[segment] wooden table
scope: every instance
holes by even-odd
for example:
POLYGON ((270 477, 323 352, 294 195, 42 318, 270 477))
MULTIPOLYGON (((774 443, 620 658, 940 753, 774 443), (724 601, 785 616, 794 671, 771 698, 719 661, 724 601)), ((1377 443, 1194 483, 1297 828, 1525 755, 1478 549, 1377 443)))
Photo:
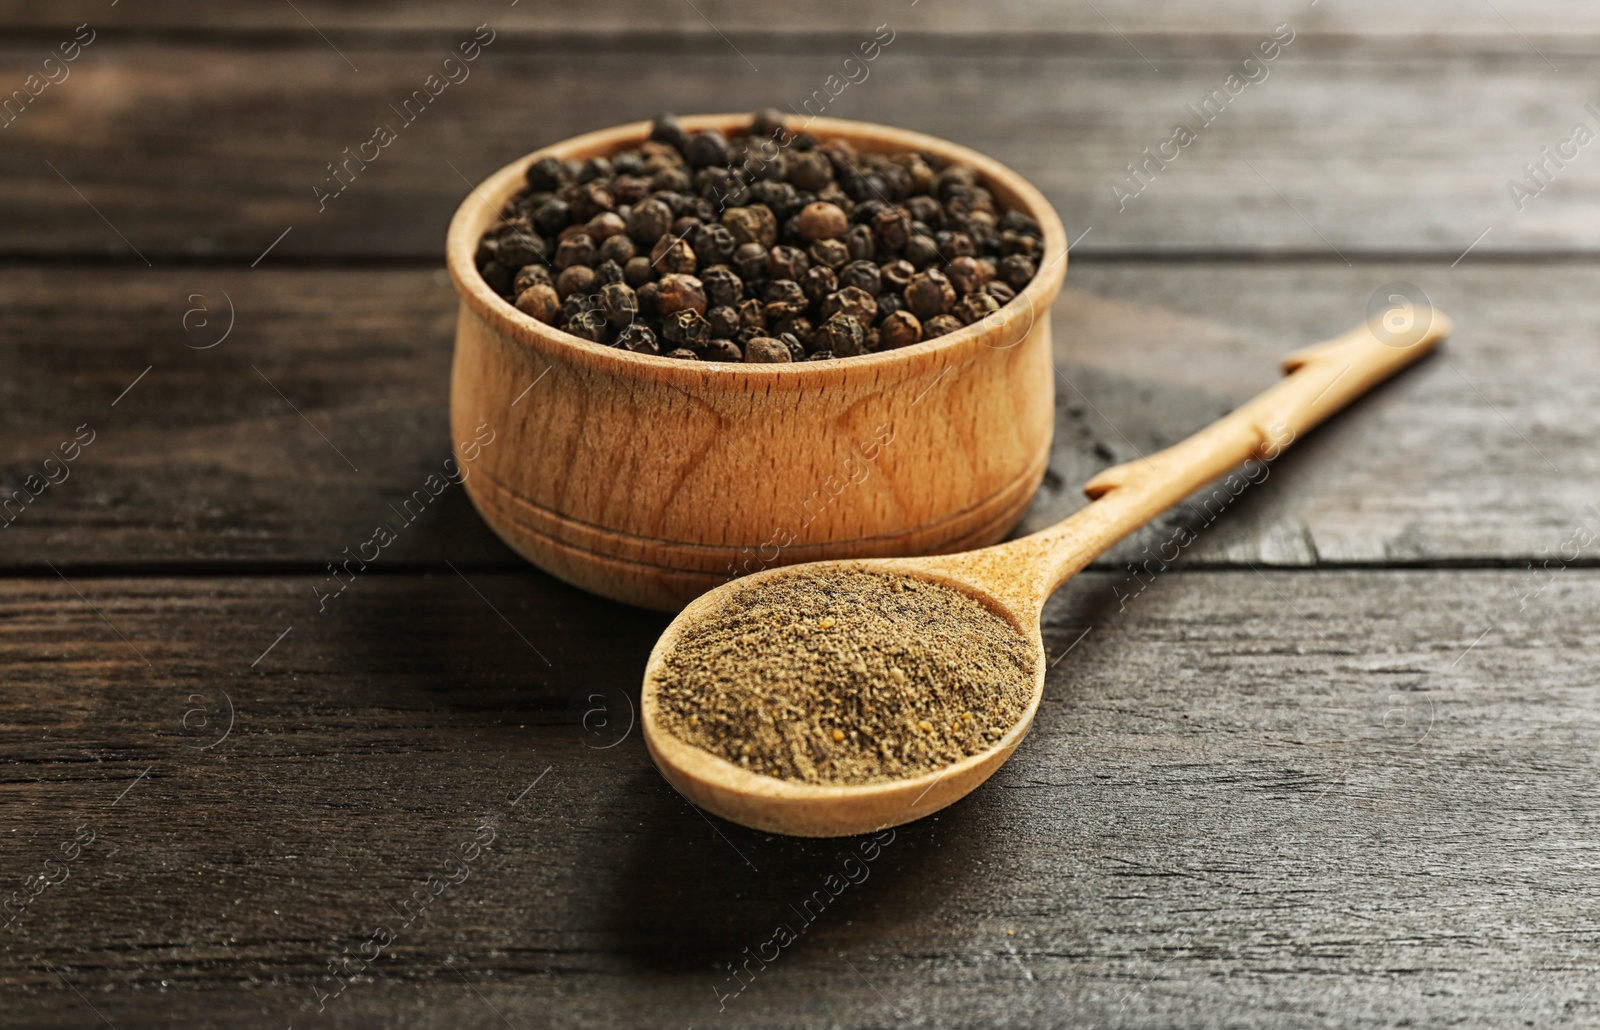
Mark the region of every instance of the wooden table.
POLYGON ((4 2, 0 89, 21 88, 59 46, 82 36, 67 75, 0 120, 0 486, 55 479, 0 529, 0 871, 12 892, 0 938, 0 1025, 21 1027, 1114 1026, 1594 1025, 1600 1018, 1600 700, 1593 656, 1599 635, 1600 149, 1563 142, 1600 121, 1600 15, 1556 0, 1391 4, 1378 0, 1048 3, 466 3, 186 5, 169 0, 4 2), (1270 382, 1278 355, 1353 325, 1389 283, 1411 283, 1459 321, 1448 347, 1307 439, 1215 521, 1183 509, 1101 563, 1055 598, 1045 617, 1052 667, 1035 733, 989 786, 936 817, 895 831, 861 881, 806 907, 859 842, 777 839, 704 817, 665 786, 630 726, 642 660, 666 618, 585 596, 519 562, 452 490, 326 612, 315 593, 335 561, 448 455, 445 406, 455 300, 441 269, 443 228, 469 183, 538 144, 671 107, 682 112, 800 103, 883 23, 895 39, 826 112, 922 129, 995 154, 1045 189, 1077 242, 1057 309, 1059 416, 1053 465, 1024 529, 1071 511, 1093 470, 1175 440, 1270 382), (312 188, 482 23, 497 33, 478 61, 320 212, 312 188), (1283 23, 1295 38, 1129 201, 1111 188, 1283 23), (1175 568, 1150 576, 1126 568, 1184 525, 1198 536, 1175 568), (780 923, 805 932, 783 950, 769 945, 780 923), (1529 179, 1542 147, 1568 158, 1529 179))

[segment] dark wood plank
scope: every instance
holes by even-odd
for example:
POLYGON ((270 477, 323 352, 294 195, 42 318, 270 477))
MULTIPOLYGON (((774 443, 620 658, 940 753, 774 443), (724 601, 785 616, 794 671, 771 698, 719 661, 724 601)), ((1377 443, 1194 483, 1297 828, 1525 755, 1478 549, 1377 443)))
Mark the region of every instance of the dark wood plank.
POLYGON ((1035 732, 991 784, 940 816, 904 828, 793 944, 719 1012, 718 995, 737 988, 725 965, 758 948, 861 843, 777 839, 698 817, 653 773, 637 735, 583 717, 603 705, 623 717, 660 617, 606 604, 533 575, 359 578, 326 616, 315 613, 311 578, 10 580, 0 583, 4 776, 0 868, 13 884, 41 870, 62 881, 31 900, 0 946, 7 1021, 38 1027, 90 1026, 92 1006, 115 1026, 463 1026, 518 1026, 1107 1025, 1589 1026, 1597 1019, 1595 784, 1600 773, 1600 726, 1591 671, 1600 574, 1574 569, 1520 608, 1527 577, 1516 572, 1180 573, 1159 577, 1120 612, 1115 575, 1087 574, 1050 605, 1045 622, 1054 665, 1035 732), (496 824, 494 844, 407 927, 395 910, 486 819, 496 824), (382 927, 396 931, 394 944, 318 1015, 314 991, 339 989, 327 966, 382 927), (81 825, 96 835, 71 864, 45 866, 81 825))
MULTIPOLYGON (((1421 267, 1417 266, 1103 264, 1076 259, 1054 316, 1060 366, 1056 446, 1050 474, 1023 528, 1039 528, 1083 504, 1079 488, 1097 469, 1176 441, 1270 383, 1281 356, 1358 321, 1375 287, 1394 280, 1414 281, 1460 322, 1443 355, 1406 374, 1303 443, 1215 521, 1182 509, 1116 553, 1124 559, 1173 536, 1180 524, 1204 528, 1186 559, 1215 564, 1522 562, 1560 549, 1580 524, 1600 531, 1590 485, 1597 477, 1595 315, 1581 302, 1600 286, 1600 271, 1589 265, 1421 267)), ((0 531, 0 568, 211 567, 228 562, 319 567, 359 541, 448 457, 447 409, 454 298, 441 273, 426 271, 252 271, 13 270, 0 280, 0 361, 11 373, 0 388, 0 486, 8 497, 85 423, 97 434, 61 484, 49 487, 0 531), (232 334, 209 350, 227 323, 227 295, 237 313, 232 334)), ((384 555, 384 566, 521 567, 453 488, 384 555)))
MULTIPOLYGON (((94 436, 61 481, 24 506, 13 500, 0 548, 9 566, 242 561, 269 559, 323 565, 361 541, 451 455, 448 430, 448 388, 455 298, 442 272, 170 272, 126 274, 79 270, 9 272, 6 277, 7 367, 19 371, 0 386, 6 497, 29 483, 26 477, 60 469, 57 450, 85 425, 94 436)), ((391 567, 418 560, 505 563, 516 560, 480 521, 460 488, 450 487, 395 543, 391 567)))
POLYGON ((347 33, 436 30, 489 19, 521 32, 564 32, 696 34, 766 32, 808 33, 875 24, 891 18, 921 31, 960 34, 975 32, 1146 33, 1251 32, 1293 16, 1320 32, 1389 35, 1410 33, 1507 36, 1518 30, 1543 42, 1600 29, 1594 12, 1555 0, 1531 0, 1501 5, 1513 22, 1514 30, 1489 7, 1432 0, 1397 7, 1379 0, 1356 0, 1307 8, 1266 0, 1186 0, 1154 6, 1111 0, 1097 4, 1103 16, 1087 5, 1053 3, 1049 0, 997 0, 983 5, 947 4, 914 5, 908 0, 815 0, 804 5, 697 0, 695 7, 635 0, 584 5, 488 4, 458 0, 402 0, 390 3, 305 0, 290 6, 267 3, 199 9, 176 0, 148 0, 135 8, 112 7, 90 0, 68 0, 48 5, 8 0, 0 3, 0 25, 51 28, 88 21, 118 28, 167 31, 208 28, 237 32, 289 30, 311 37, 313 30, 347 33))
MULTIPOLYGON (((1176 122, 1221 83, 1271 26, 1248 35, 1190 41, 1175 35, 1143 59, 1112 33, 1060 54, 1001 43, 971 52, 959 44, 897 39, 825 112, 923 129, 992 153, 1035 181, 1063 213, 1083 252, 1296 253, 1333 259, 1377 251, 1455 259, 1475 241, 1474 255, 1556 248, 1589 253, 1596 245, 1600 163, 1579 157, 1519 212, 1506 184, 1581 121, 1600 131, 1586 86, 1600 69, 1592 53, 1552 52, 1557 68, 1515 36, 1489 38, 1470 52, 1419 53, 1404 40, 1354 45, 1307 34, 1266 67, 1267 79, 1247 89, 1131 201, 1119 200, 1112 187, 1133 188, 1125 167, 1172 136, 1176 122)), ((408 46, 353 47, 342 57, 319 40, 243 49, 212 44, 178 45, 110 35, 83 51, 66 81, 48 88, 7 129, 0 171, 11 186, 0 198, 0 253, 101 254, 132 262, 225 257, 251 263, 287 231, 267 261, 353 255, 437 258, 448 218, 473 181, 530 149, 584 130, 647 116, 664 105, 691 112, 767 103, 800 107, 843 60, 838 38, 806 43, 755 39, 736 49, 711 37, 677 51, 647 36, 619 49, 567 40, 549 51, 530 52, 510 38, 485 49, 461 84, 449 87, 332 201, 322 205, 313 189, 336 189, 328 167, 398 117, 393 109, 435 71, 456 37, 444 34, 408 46)), ((41 66, 41 44, 0 48, 0 81, 21 83, 41 66)))
MULTIPOLYGON (((1415 284, 1456 320, 1456 332, 1439 354, 1357 404, 1291 451, 1261 484, 1240 495, 1199 537, 1187 554, 1199 562, 1268 564, 1526 561, 1571 554, 1573 534, 1600 533, 1599 500, 1591 486, 1600 470, 1591 442, 1600 431, 1588 340, 1600 329, 1593 312, 1573 301, 1594 291, 1595 270, 1588 265, 1372 266, 1367 267, 1102 264, 1086 257, 1068 272, 1070 291, 1056 309, 1061 417, 1051 478, 1022 527, 1039 528, 1082 503, 1077 487, 1109 460, 1121 461, 1175 441, 1269 383, 1277 361, 1288 349, 1329 336, 1360 321, 1374 292, 1396 282, 1415 284)), ((1172 537, 1177 524, 1197 525, 1194 506, 1172 515, 1118 554, 1125 557, 1172 537)), ((1597 554, 1586 544, 1576 560, 1593 563, 1597 554)))

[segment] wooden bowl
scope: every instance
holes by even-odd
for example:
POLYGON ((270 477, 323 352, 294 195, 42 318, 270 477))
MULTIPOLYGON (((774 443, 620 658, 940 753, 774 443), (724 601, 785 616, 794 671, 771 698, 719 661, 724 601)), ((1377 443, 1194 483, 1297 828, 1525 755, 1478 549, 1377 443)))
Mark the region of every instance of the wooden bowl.
MULTIPOLYGON (((944 553, 998 542, 1019 519, 1043 476, 1051 444, 1054 395, 1048 311, 1065 275, 1066 237, 1058 217, 1034 186, 982 154, 930 136, 862 122, 817 118, 806 129, 823 138, 845 138, 863 152, 921 151, 969 165, 1004 208, 1019 208, 1038 221, 1045 240, 1040 272, 1018 297, 980 324, 905 348, 839 360, 785 364, 734 364, 639 355, 579 339, 528 317, 493 292, 474 267, 475 248, 536 159, 606 156, 646 139, 649 123, 639 122, 575 137, 521 158, 488 177, 459 207, 448 234, 446 263, 461 300, 452 377, 452 426, 458 460, 468 468, 464 442, 476 456, 464 485, 483 518, 508 545, 541 569, 584 589, 631 604, 673 611, 720 582, 765 568, 815 560, 944 553), (494 431, 493 443, 478 449, 478 425, 494 431)), ((686 129, 743 133, 749 115, 684 117, 686 129)))

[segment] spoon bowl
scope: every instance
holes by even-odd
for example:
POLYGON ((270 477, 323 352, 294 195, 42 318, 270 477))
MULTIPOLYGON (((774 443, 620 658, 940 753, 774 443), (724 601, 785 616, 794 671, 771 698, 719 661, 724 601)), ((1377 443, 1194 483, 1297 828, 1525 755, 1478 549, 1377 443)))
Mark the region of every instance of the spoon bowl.
POLYGON ((765 570, 717 588, 690 603, 656 642, 647 664, 641 702, 641 721, 647 747, 661 774, 692 803, 739 824, 778 833, 818 837, 852 835, 903 823, 944 808, 980 785, 999 768, 1026 736, 1043 695, 1045 660, 1037 613, 1017 612, 990 594, 980 582, 961 577, 958 569, 940 570, 937 559, 869 559, 822 562, 765 570), (902 575, 949 587, 978 600, 1008 623, 1033 648, 1035 670, 1031 696, 1023 715, 990 748, 932 772, 892 781, 842 785, 805 783, 759 774, 686 742, 665 729, 659 714, 658 677, 664 660, 686 633, 714 616, 739 592, 767 582, 799 576, 831 576, 861 572, 902 575))
POLYGON ((645 669, 640 710, 644 736, 653 760, 666 779, 692 803, 736 823, 769 832, 818 837, 860 834, 922 818, 965 796, 999 769, 1025 737, 1042 699, 1046 667, 1039 621, 1045 602, 1060 585, 1117 542, 1199 488, 1250 461, 1270 461, 1311 428, 1385 378, 1421 357, 1449 332, 1450 322, 1443 314, 1429 310, 1417 330, 1402 340, 1368 322, 1335 339, 1294 353, 1284 361, 1285 379, 1195 435, 1165 450, 1102 471, 1084 487, 1092 502, 1061 522, 1035 534, 981 550, 938 556, 817 562, 770 569, 720 586, 687 605, 657 642, 645 669), (665 660, 686 636, 711 623, 741 592, 780 580, 808 577, 827 579, 860 572, 907 576, 937 584, 975 598, 1006 622, 1031 646, 1035 661, 1031 697, 1018 719, 989 747, 936 770, 904 778, 851 784, 814 784, 756 773, 674 736, 662 720, 659 688, 665 660))

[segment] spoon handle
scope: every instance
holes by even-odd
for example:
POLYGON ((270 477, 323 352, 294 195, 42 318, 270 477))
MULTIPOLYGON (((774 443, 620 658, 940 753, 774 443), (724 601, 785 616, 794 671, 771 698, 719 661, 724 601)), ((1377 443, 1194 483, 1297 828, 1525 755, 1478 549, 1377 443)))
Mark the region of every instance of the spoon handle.
POLYGON ((1283 361, 1284 379, 1227 415, 1179 443, 1158 452, 1103 470, 1084 486, 1091 503, 1055 525, 1030 536, 950 559, 947 566, 980 580, 1017 611, 1038 611, 1054 590, 1107 549, 1201 487, 1226 475, 1219 490, 1200 502, 1213 516, 1266 469, 1244 463, 1270 461, 1310 429, 1387 377, 1420 358, 1449 333, 1451 321, 1441 313, 1424 307, 1416 314, 1427 321, 1399 339, 1367 322, 1336 338, 1296 351, 1283 361))

